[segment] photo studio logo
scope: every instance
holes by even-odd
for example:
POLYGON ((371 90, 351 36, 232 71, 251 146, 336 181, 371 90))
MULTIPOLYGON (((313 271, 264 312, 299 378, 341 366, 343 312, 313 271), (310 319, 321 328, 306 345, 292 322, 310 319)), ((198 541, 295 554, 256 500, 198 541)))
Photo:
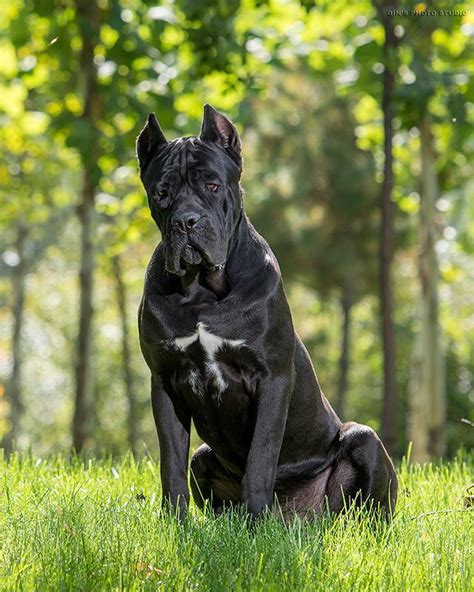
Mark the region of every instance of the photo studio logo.
POLYGON ((436 9, 428 8, 424 5, 418 5, 412 9, 388 9, 385 13, 389 16, 394 16, 398 17, 405 16, 416 16, 414 17, 430 16, 434 17, 436 16, 461 17, 467 15, 467 11, 459 9, 436 9))

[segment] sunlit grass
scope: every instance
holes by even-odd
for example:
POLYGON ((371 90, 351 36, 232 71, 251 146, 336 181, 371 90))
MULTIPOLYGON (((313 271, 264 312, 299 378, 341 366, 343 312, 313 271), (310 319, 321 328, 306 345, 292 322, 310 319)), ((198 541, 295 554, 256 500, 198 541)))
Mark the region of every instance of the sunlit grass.
POLYGON ((304 524, 298 521, 286 526, 275 517, 267 518, 253 531, 248 529, 242 517, 230 513, 215 519, 205 516, 193 507, 189 518, 183 525, 160 513, 159 467, 148 458, 136 465, 132 459, 78 461, 59 457, 46 460, 14 457, 10 462, 0 461, 0 586, 1 590, 210 590, 214 591, 247 590, 432 590, 449 591, 474 589, 474 513, 465 507, 466 490, 473 480, 473 458, 460 456, 454 463, 400 468, 400 493, 396 516, 391 525, 374 524, 365 516, 320 520, 304 524))

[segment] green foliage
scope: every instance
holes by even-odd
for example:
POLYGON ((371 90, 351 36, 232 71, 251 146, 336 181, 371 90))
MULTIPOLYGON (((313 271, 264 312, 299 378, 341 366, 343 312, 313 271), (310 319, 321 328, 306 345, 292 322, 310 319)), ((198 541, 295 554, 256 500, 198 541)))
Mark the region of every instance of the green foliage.
POLYGON ((316 80, 303 70, 274 74, 265 85, 271 89, 272 108, 268 109, 269 97, 256 98, 250 107, 258 124, 250 132, 254 137, 249 143, 251 161, 259 159, 272 164, 272 171, 259 167, 249 181, 259 197, 256 205, 250 204, 252 217, 260 231, 266 236, 278 256, 285 277, 289 280, 296 280, 317 290, 321 296, 340 295, 347 283, 352 302, 356 302, 363 295, 374 291, 377 258, 378 222, 373 160, 371 154, 356 147, 355 123, 351 113, 351 102, 345 97, 338 97, 331 84, 316 80))
MULTIPOLYGON (((72 377, 77 313, 78 225, 71 219, 80 190, 80 169, 85 163, 93 166, 98 185, 93 232, 97 251, 94 364, 97 407, 95 447, 124 451, 126 414, 123 392, 117 311, 110 276, 110 257, 123 255, 132 319, 138 306, 145 264, 159 237, 149 217, 147 204, 137 176, 134 149, 135 139, 149 111, 155 111, 168 138, 198 132, 203 102, 209 102, 233 116, 244 137, 246 208, 279 256, 298 329, 311 351, 325 391, 333 401, 337 383, 341 317, 339 301, 349 275, 354 302, 348 414, 377 428, 382 395, 380 345, 376 293, 379 212, 376 198, 383 160, 381 94, 384 59, 397 62, 394 155, 395 159, 396 251, 394 274, 399 386, 402 398, 398 452, 405 450, 404 416, 412 346, 417 329, 417 217, 420 203, 419 120, 423 109, 429 109, 432 118, 441 195, 437 208, 442 323, 448 349, 448 449, 452 455, 461 443, 472 446, 472 434, 461 418, 472 419, 473 319, 472 315, 474 220, 472 179, 474 104, 473 20, 465 2, 455 4, 465 17, 394 17, 399 41, 395 56, 383 56, 384 31, 371 1, 270 2, 265 0, 200 1, 96 0, 96 27, 80 18, 73 2, 11 0, 0 15, 0 310, 0 433, 7 427, 8 393, 3 394, 10 373, 11 273, 15 263, 14 245, 19 223, 28 225, 27 250, 29 258, 23 352, 27 360, 23 374, 26 409, 21 447, 43 452, 68 447, 73 386, 72 377), (81 76, 81 26, 95 38, 94 60, 98 86, 97 125, 93 128, 84 121, 84 81, 81 76)), ((130 331, 142 416, 140 424, 141 448, 157 449, 148 403, 148 372, 141 360, 134 321, 130 331)))

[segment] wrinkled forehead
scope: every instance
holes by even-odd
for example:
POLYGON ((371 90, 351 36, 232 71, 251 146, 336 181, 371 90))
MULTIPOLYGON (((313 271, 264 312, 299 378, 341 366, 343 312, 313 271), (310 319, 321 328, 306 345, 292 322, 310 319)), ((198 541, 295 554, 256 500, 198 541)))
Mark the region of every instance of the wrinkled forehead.
POLYGON ((213 176, 226 182, 238 181, 239 175, 239 170, 235 163, 230 159, 224 151, 211 144, 202 142, 200 138, 195 136, 176 139, 169 142, 160 149, 147 168, 144 181, 148 184, 152 184, 164 179, 169 176, 175 178, 180 177, 184 180, 191 171, 200 172, 208 176, 213 176))

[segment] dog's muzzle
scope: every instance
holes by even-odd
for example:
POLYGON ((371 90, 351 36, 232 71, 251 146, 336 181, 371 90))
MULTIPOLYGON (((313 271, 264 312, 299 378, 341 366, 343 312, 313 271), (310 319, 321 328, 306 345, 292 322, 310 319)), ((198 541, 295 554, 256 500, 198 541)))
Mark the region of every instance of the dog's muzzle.
POLYGON ((223 269, 225 266, 225 260, 219 263, 215 263, 211 261, 205 252, 200 249, 195 247, 190 244, 185 244, 181 249, 174 246, 170 246, 168 242, 165 246, 166 250, 166 270, 169 272, 182 277, 190 267, 204 265, 209 271, 217 271, 223 269))
POLYGON ((218 236, 211 226, 203 224, 204 220, 200 220, 190 216, 186 218, 182 217, 172 225, 165 239, 165 247, 166 251, 165 262, 167 271, 179 276, 183 276, 189 268, 203 265, 207 270, 216 271, 224 268, 227 248, 220 247, 217 240, 218 236))

